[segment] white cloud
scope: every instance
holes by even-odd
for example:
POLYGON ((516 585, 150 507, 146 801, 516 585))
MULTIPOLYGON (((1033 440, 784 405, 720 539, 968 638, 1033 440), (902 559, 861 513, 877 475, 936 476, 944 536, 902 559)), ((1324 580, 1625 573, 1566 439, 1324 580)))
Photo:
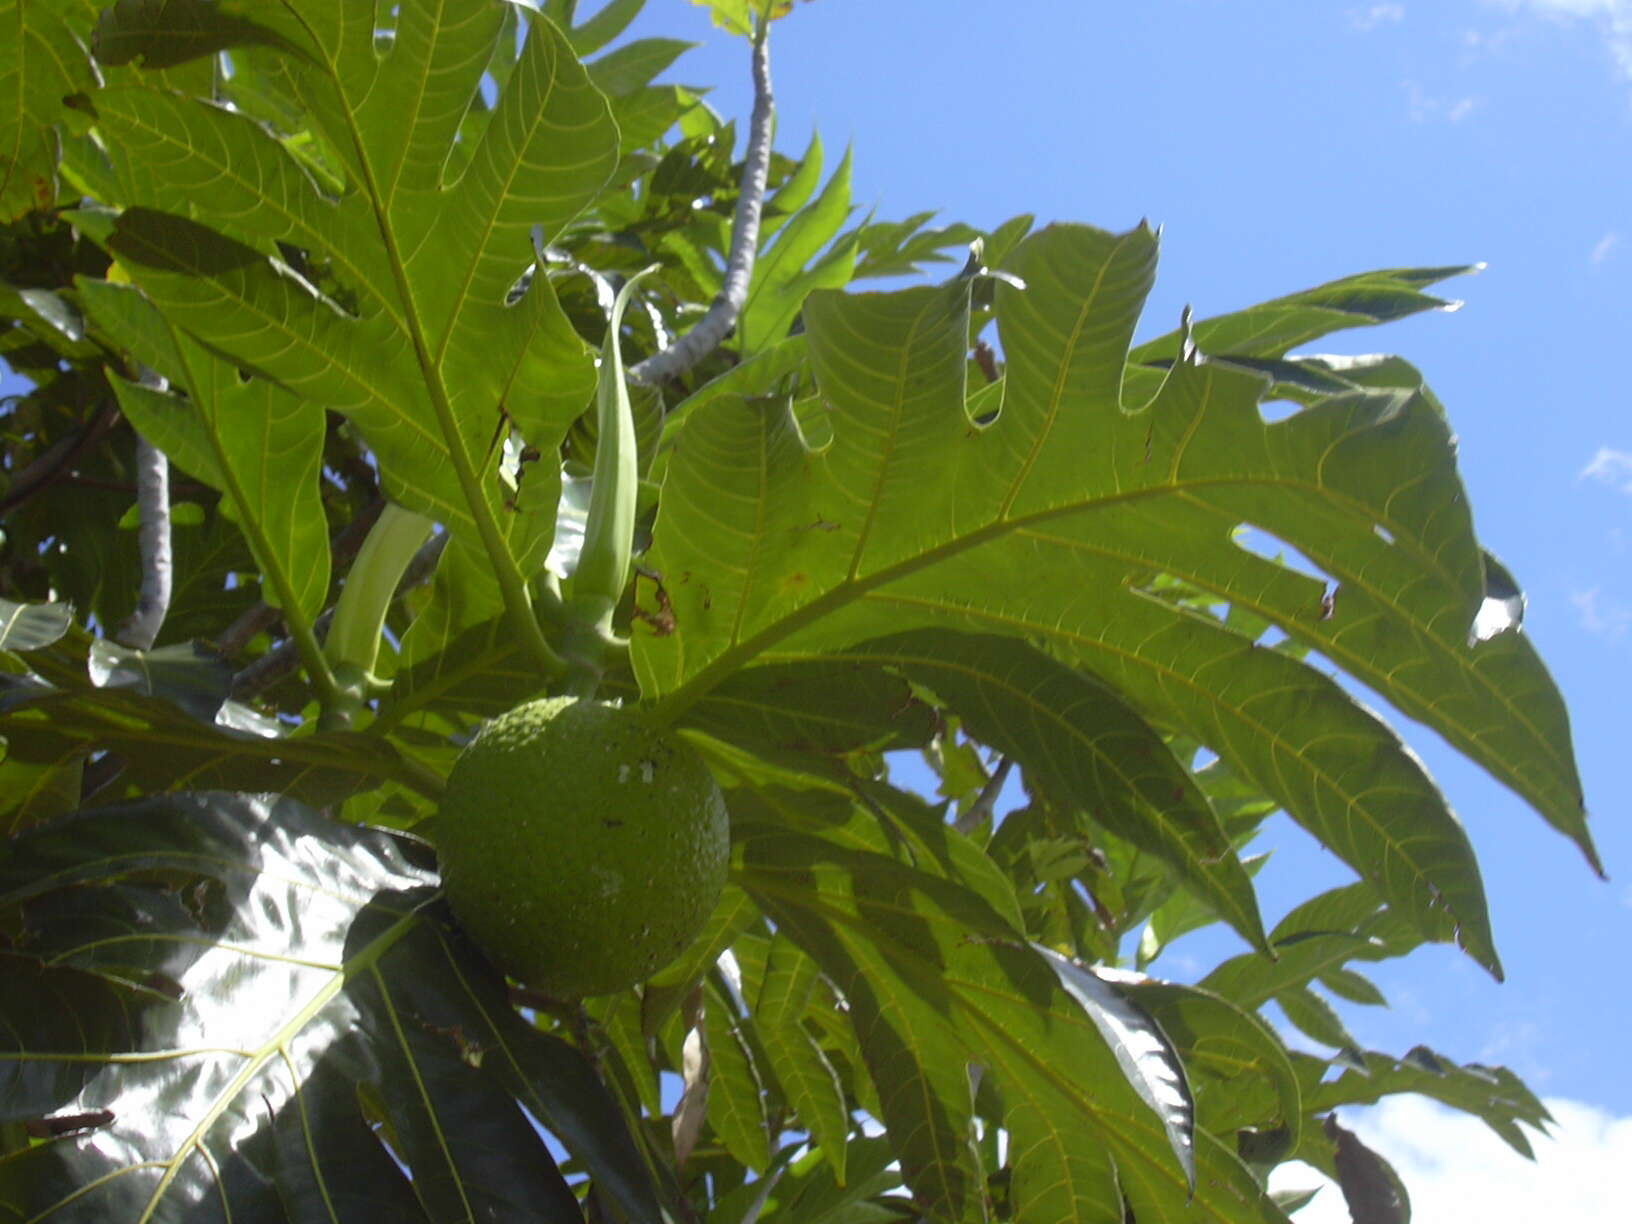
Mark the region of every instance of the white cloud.
POLYGON ((1618 488, 1623 492, 1632 494, 1632 452, 1620 451, 1607 447, 1600 447, 1592 459, 1578 475, 1578 479, 1592 479, 1618 488))
POLYGON ((1468 29, 1463 31, 1461 38, 1465 62, 1472 59, 1504 53, 1516 37, 1516 31, 1511 27, 1495 30, 1468 29))
POLYGON ((1588 632, 1613 641, 1619 641, 1632 626, 1632 607, 1604 594, 1600 588, 1596 587, 1573 591, 1570 598, 1577 611, 1581 625, 1588 632))
MULTIPOLYGON (((1477 1221, 1481 1224, 1533 1224, 1537 1221, 1567 1221, 1571 1224, 1623 1224, 1628 1217, 1624 1173, 1632 1159, 1632 1117, 1618 1117, 1586 1104, 1557 1098, 1544 1102, 1557 1121, 1549 1139, 1531 1134, 1537 1158, 1533 1164, 1514 1153, 1479 1120, 1418 1096, 1390 1097, 1374 1109, 1340 1111, 1340 1120, 1392 1163, 1410 1193, 1413 1218, 1424 1221, 1477 1221)), ((1349 1215, 1339 1190, 1306 1165, 1290 1165, 1279 1168, 1271 1178, 1271 1189, 1324 1187, 1310 1205, 1292 1217, 1299 1224, 1349 1224, 1349 1215)))
POLYGON ((1626 0, 1497 0, 1506 8, 1528 8, 1553 16, 1569 18, 1625 16, 1632 8, 1626 0))
POLYGON ((1419 123, 1442 120, 1453 123, 1460 122, 1473 112, 1479 104, 1477 99, 1470 97, 1455 99, 1434 96, 1429 94, 1415 81, 1405 81, 1403 87, 1407 96, 1409 117, 1411 121, 1419 123))
POLYGON ((1352 29, 1365 33, 1383 24, 1397 23, 1403 20, 1405 15, 1405 8, 1403 4, 1395 3, 1377 3, 1361 9, 1353 9, 1348 12, 1349 23, 1352 29))
POLYGON ((1623 75, 1632 78, 1632 0, 1486 0, 1509 10, 1530 11, 1547 18, 1568 22, 1584 21, 1592 25, 1602 38, 1623 75))
POLYGON ((1611 231, 1603 235, 1594 246, 1590 256, 1590 262, 1594 265, 1599 265, 1605 262, 1621 245, 1623 240, 1621 234, 1615 231, 1611 231))
MULTIPOLYGON (((1476 1061, 1488 1064, 1504 1064, 1515 1067, 1539 1061, 1534 1055, 1544 1047, 1546 1038, 1543 1026, 1531 1020, 1519 1019, 1501 1019, 1494 1023, 1486 1039, 1477 1052, 1476 1061)), ((1539 1075, 1526 1071, 1527 1083, 1534 1086, 1546 1079, 1546 1071, 1539 1075)))

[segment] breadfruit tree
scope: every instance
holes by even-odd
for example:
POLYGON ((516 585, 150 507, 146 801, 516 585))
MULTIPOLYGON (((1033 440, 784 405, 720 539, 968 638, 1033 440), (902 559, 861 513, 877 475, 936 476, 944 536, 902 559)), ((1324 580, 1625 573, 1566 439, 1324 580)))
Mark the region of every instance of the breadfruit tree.
POLYGON ((0 1208, 23 1220, 602 1220, 793 1224, 881 1219, 1282 1222, 1302 1204, 1265 1186, 1278 1163, 1302 1159, 1336 1177, 1358 1222, 1407 1220, 1406 1191, 1333 1111, 1409 1091, 1478 1115, 1522 1153, 1548 1114, 1515 1075, 1434 1052, 1360 1050, 1331 1001, 1379 1003, 1365 966, 1444 941, 1501 976, 1471 838, 1389 718, 1421 722, 1523 797, 1596 866, 1562 700, 1522 629, 1520 588, 1475 536, 1444 408, 1406 360, 1312 355, 1328 335, 1436 308, 1448 267, 1371 271, 1134 344, 1159 238, 1019 217, 995 230, 854 218, 848 162, 772 149, 771 35, 790 3, 709 0, 739 34, 757 92, 745 139, 690 88, 654 83, 685 45, 624 35, 643 3, 367 0, 0 0, 1 358, 30 385, 5 405, 0 570, 0 1208), (582 735, 558 761, 464 765, 494 795, 439 802, 456 761, 487 719, 546 697, 640 719, 641 736, 582 735), (676 823, 723 797, 731 839, 723 886, 666 830, 585 855, 582 822, 622 820, 620 790, 658 777, 666 753, 699 765, 673 801, 676 823), (621 919, 698 911, 642 981, 610 991, 586 961, 631 959, 529 906, 605 886, 621 919), (1284 811, 1355 873, 1266 928, 1250 870, 1260 826, 1284 811), (472 870, 530 926, 499 949, 467 932, 438 872, 479 820, 488 838, 472 870), (1250 946, 1193 982, 1162 977, 1165 943, 1218 922, 1250 946), (1288 1042, 1259 1012, 1274 1002, 1309 1041, 1288 1042), (868 279, 916 273, 914 287, 867 293, 868 279))

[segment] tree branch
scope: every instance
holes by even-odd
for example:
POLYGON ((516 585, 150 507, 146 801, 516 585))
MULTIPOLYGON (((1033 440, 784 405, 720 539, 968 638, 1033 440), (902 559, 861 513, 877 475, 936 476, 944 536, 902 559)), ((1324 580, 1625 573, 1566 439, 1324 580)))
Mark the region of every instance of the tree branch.
POLYGON ((746 303, 758 247, 760 223, 770 163, 775 110, 768 56, 768 19, 762 18, 754 37, 752 64, 755 98, 744 165, 732 230, 732 241, 722 289, 703 318, 679 340, 630 368, 627 377, 636 384, 656 384, 679 376, 717 349, 735 326, 746 303))
POLYGON ((6 513, 47 488, 73 470, 73 465, 84 452, 122 418, 117 408, 107 406, 99 409, 90 421, 71 434, 57 440, 20 472, 15 473, 0 502, 0 513, 6 513))
POLYGON ((140 594, 136 609, 117 631, 116 637, 123 645, 141 650, 152 648, 168 612, 173 588, 173 566, 168 461, 165 454, 138 433, 136 437, 136 468, 140 517, 139 540, 143 574, 140 594))
POLYGON ((987 817, 993 814, 996 802, 1013 768, 1013 760, 1008 757, 1002 757, 975 801, 965 810, 959 813, 952 824, 959 833, 968 834, 978 827, 987 817))
POLYGON ((748 1210, 742 1217, 741 1224, 757 1224, 764 1208, 787 1166, 779 1164, 760 1180, 760 1187, 748 1210))

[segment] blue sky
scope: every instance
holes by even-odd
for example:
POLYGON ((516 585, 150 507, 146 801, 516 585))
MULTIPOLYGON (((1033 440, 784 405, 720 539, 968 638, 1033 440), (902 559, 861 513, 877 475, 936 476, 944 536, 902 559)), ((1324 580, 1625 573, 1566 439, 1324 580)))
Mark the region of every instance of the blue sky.
MULTIPOLYGON (((1362 1042, 1398 1053, 1422 1041, 1459 1060, 1508 1063, 1551 1102, 1563 1125, 1534 1168, 1483 1140, 1482 1127, 1414 1099, 1350 1118, 1408 1174, 1421 1219, 1623 1221, 1624 1197, 1610 1179, 1632 1159, 1632 1066, 1623 1037, 1632 994, 1625 953, 1632 931, 1632 838, 1626 830, 1627 693, 1632 683, 1632 404, 1619 366, 1632 347, 1632 0, 1445 0, 1391 3, 1027 0, 810 0, 774 29, 773 55, 783 149, 797 153, 815 127, 833 151, 854 142, 856 202, 887 220, 926 208, 985 227, 1020 212, 1123 229, 1146 217, 1164 226, 1163 267, 1145 319, 1147 334, 1170 328, 1187 302, 1205 316, 1372 267, 1486 262, 1485 271, 1446 286, 1464 308, 1324 341, 1327 352, 1400 351, 1425 370, 1459 431, 1462 468, 1483 541, 1516 572, 1530 597, 1526 624, 1569 702, 1596 837, 1612 880, 1596 882, 1575 850, 1516 799, 1417 726, 1402 728, 1443 784, 1479 848, 1508 982, 1497 986, 1460 953, 1434 948, 1375 973, 1393 1007, 1345 1011, 1362 1042)), ((636 32, 699 40, 668 79, 716 87, 709 101, 726 116, 748 114, 746 52, 683 0, 652 0, 636 32)), ((1260 883, 1270 916, 1348 873, 1291 824, 1275 822, 1264 841, 1277 852, 1260 883)), ((1224 933, 1181 940, 1156 968, 1179 978, 1240 947, 1224 933)), ((1298 1218, 1316 1224, 1348 1218, 1330 1192, 1298 1218)))

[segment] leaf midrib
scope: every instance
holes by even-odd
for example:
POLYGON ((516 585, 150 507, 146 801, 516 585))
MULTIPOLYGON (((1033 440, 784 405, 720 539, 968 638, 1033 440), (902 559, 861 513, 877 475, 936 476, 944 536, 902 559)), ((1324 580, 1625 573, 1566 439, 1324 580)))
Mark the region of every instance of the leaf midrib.
MULTIPOLYGON (((544 638, 532 610, 525 583, 516 560, 508 550, 465 447, 439 363, 433 361, 428 341, 380 188, 374 176, 374 166, 355 111, 346 94, 338 64, 325 55, 324 65, 331 77, 367 195, 391 273, 404 308, 405 323, 434 412, 471 517, 491 563, 511 622, 535 662, 547 674, 557 670, 558 661, 544 638)), ((298 18, 315 47, 324 45, 302 14, 298 18)))
MULTIPOLYGON (((1108 494, 1086 501, 1045 509, 1014 519, 1001 519, 862 578, 844 578, 825 594, 724 651, 686 682, 658 700, 653 714, 661 721, 672 722, 694 703, 754 657, 808 625, 886 585, 1026 527, 1117 504, 1125 504, 1148 498, 1186 495, 1197 489, 1242 484, 1287 486, 1341 498, 1337 491, 1284 478, 1246 480, 1231 476, 1108 494)), ((1261 735, 1287 752, 1277 732, 1240 710, 1239 716, 1261 729, 1261 735)), ((1358 810, 1347 789, 1329 781, 1334 793, 1346 796, 1349 811, 1358 810)), ((1394 850, 1419 880, 1426 881, 1407 854, 1394 850)), ((1195 682, 1167 670, 1166 674, 1195 689, 1195 682)), ((1366 813, 1365 819, 1381 837, 1375 818, 1366 813)), ((1140 657, 1140 663, 1157 668, 1160 664, 1140 657)), ((1395 840, 1382 836, 1383 844, 1396 848, 1395 840)), ((1444 895, 1437 888, 1427 895, 1444 895)), ((921 601, 940 611, 939 605, 921 601)), ((993 620, 993 614, 976 612, 993 620)), ((1110 649, 1097 640, 1093 645, 1110 649)), ((1309 766, 1324 779, 1326 774, 1309 766)), ((897 601, 914 602, 898 596, 897 601)))
MULTIPOLYGON (((1288 477, 1235 475, 1165 484, 1110 494, 1012 519, 1003 512, 988 525, 868 576, 856 577, 853 563, 850 574, 822 596, 746 640, 736 640, 747 595, 742 598, 731 637, 734 643, 679 687, 658 699, 658 717, 673 719, 739 667, 776 642, 872 590, 984 544, 1009 531, 1020 532, 1032 525, 1141 498, 1174 496, 1216 512, 1196 491, 1211 487, 1283 488, 1323 499, 1367 523, 1380 524, 1391 533, 1397 547, 1423 569, 1454 589, 1458 581, 1437 556, 1417 546, 1411 528, 1331 486, 1288 477)), ((1556 785, 1569 792, 1570 764, 1528 711, 1507 700, 1487 674, 1462 653, 1447 648, 1437 636, 1424 632, 1420 638, 1437 646, 1441 661, 1449 660, 1460 676, 1494 705, 1507 711, 1522 725, 1533 749, 1540 747, 1556 785)), ((1429 724, 1454 730, 1453 742, 1478 747, 1477 760, 1560 827, 1569 830, 1568 813, 1555 813, 1542 781, 1534 781, 1508 768, 1504 758, 1483 746, 1483 736, 1457 719, 1438 718, 1429 724)), ((1410 625, 1417 624, 1388 593, 1350 573, 1345 580, 1410 625)), ((1322 651, 1342 659, 1357 678, 1373 670, 1349 649, 1335 650, 1335 639, 1317 642, 1322 651)), ((1435 703, 1405 687, 1404 691, 1422 714, 1437 713, 1435 703)), ((1023 475, 1011 485, 1004 506, 1011 505, 1025 479, 1023 475)), ((1177 446, 1170 471, 1176 473, 1186 448, 1177 446)), ((1216 585, 1197 580, 1195 584, 1237 600, 1236 592, 1218 592, 1216 585)), ((1382 691, 1392 699, 1399 682, 1386 679, 1382 691)), ((1187 442, 1204 413, 1196 411, 1185 436, 1187 442)), ((1321 562, 1333 575, 1344 575, 1347 567, 1321 562)), ((1277 614, 1264 611, 1266 618, 1280 625, 1277 614)))
MULTIPOLYGON (((844 577, 823 594, 745 639, 736 641, 688 679, 656 700, 656 715, 671 721, 747 662, 776 643, 872 591, 980 547, 1009 533, 1018 533, 1036 525, 1111 506, 1164 497, 1189 495, 1193 490, 1241 485, 1257 489, 1267 486, 1284 487, 1331 496, 1371 522, 1377 517, 1366 508, 1324 487, 1282 477, 1270 478, 1227 476, 1115 492, 1032 512, 1017 518, 1001 518, 865 576, 844 577)), ((1147 559, 1140 564, 1153 568, 1147 559)))
MULTIPOLYGON (((313 769, 333 769, 350 771, 362 776, 396 781, 424 794, 427 781, 411 768, 397 768, 402 762, 367 761, 347 755, 344 751, 308 738, 273 739, 255 736, 242 739, 217 728, 222 750, 213 760, 240 758, 271 762, 274 758, 295 762, 313 769), (277 746, 275 751, 256 751, 255 746, 262 743, 277 746)), ((207 743, 107 706, 87 695, 64 693, 63 697, 83 715, 101 720, 119 731, 152 744, 198 751, 210 751, 207 743)), ((62 737, 81 744, 94 745, 98 740, 93 736, 69 730, 61 730, 62 737)), ((205 762, 197 768, 205 768, 211 762, 205 762)))

